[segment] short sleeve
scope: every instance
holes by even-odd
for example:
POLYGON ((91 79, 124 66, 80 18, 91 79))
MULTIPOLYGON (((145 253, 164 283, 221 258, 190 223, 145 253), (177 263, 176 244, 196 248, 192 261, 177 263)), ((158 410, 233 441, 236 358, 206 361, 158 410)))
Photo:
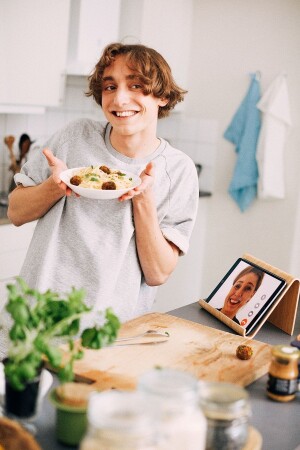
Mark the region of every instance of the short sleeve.
POLYGON ((199 186, 198 177, 195 165, 192 160, 185 158, 179 166, 173 168, 173 172, 170 171, 171 184, 170 188, 169 209, 167 214, 160 225, 161 230, 165 238, 175 244, 180 249, 180 255, 186 254, 188 250, 190 237, 196 220, 199 200, 199 186))

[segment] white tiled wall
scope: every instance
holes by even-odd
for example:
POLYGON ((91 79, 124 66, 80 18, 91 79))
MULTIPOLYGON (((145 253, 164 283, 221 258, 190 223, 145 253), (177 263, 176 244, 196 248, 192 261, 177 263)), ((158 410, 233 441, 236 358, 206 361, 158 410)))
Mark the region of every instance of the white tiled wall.
POLYGON ((180 149, 186 153, 197 163, 201 164, 202 168, 199 180, 200 190, 212 192, 214 180, 213 180, 216 151, 216 146, 218 131, 218 124, 216 120, 200 119, 179 113, 174 113, 170 116, 158 122, 159 135, 165 138, 175 147, 180 149))
MULTIPOLYGON (((105 120, 102 110, 91 97, 86 97, 84 93, 87 89, 87 79, 84 77, 68 76, 66 85, 64 103, 58 108, 47 108, 45 114, 0 114, 0 192, 6 192, 12 175, 9 169, 9 157, 8 150, 4 144, 3 140, 5 136, 11 134, 15 136, 15 153, 18 154, 18 141, 21 134, 26 133, 41 146, 52 134, 67 123, 77 118, 84 117, 100 120, 105 120)), ((213 120, 201 120, 179 113, 173 112, 170 117, 160 120, 158 126, 158 134, 170 141, 171 144, 189 154, 196 163, 202 164, 202 170, 200 178, 200 189, 212 192, 213 182, 213 169, 215 160, 217 131, 217 123, 213 120)))

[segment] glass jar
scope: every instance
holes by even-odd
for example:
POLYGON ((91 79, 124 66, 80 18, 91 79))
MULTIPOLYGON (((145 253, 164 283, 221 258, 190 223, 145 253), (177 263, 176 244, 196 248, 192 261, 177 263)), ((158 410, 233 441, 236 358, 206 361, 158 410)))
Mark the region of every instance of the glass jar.
POLYGON ((138 385, 138 390, 147 394, 149 398, 153 399, 156 403, 160 416, 161 431, 160 429, 161 438, 158 445, 158 450, 204 450, 206 438, 206 420, 197 402, 198 380, 188 373, 171 369, 155 369, 146 373, 140 377, 138 385))
POLYGON ((247 391, 241 387, 230 383, 214 382, 199 382, 199 403, 207 420, 208 427, 207 431, 206 450, 241 450, 245 445, 248 438, 248 434, 250 410, 249 397, 247 391))
POLYGON ((293 400, 298 390, 298 362, 300 354, 299 350, 295 347, 284 345, 277 345, 272 348, 272 358, 269 370, 269 377, 267 387, 267 395, 272 399, 277 401, 286 402, 293 400))
POLYGON ((137 392, 105 391, 91 394, 88 405, 87 415, 88 421, 88 430, 80 446, 80 450, 157 450, 156 442, 159 437, 156 413, 154 408, 145 396, 137 392))
MULTIPOLYGON (((300 335, 298 335, 296 339, 292 341, 290 345, 294 347, 298 348, 299 352, 300 350, 300 335)), ((300 391, 300 358, 299 356, 298 363, 298 391, 300 391)))

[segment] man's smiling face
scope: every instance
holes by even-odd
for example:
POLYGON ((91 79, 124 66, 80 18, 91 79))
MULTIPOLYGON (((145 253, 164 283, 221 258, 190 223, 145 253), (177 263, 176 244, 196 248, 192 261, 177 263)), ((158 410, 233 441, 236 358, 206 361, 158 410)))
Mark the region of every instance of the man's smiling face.
POLYGON ((128 67, 125 56, 119 55, 116 59, 110 66, 106 67, 103 73, 102 90, 102 109, 108 121, 112 124, 113 132, 121 135, 128 136, 140 133, 141 135, 151 133, 156 133, 159 106, 163 106, 168 102, 155 97, 151 94, 147 95, 143 94, 143 86, 141 82, 134 71, 128 67))

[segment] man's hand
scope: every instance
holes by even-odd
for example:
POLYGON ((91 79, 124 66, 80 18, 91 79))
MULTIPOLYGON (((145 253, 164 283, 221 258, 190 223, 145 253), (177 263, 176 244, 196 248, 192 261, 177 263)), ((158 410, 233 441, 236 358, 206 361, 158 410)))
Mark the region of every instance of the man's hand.
POLYGON ((47 148, 46 147, 43 151, 44 156, 46 157, 47 161, 52 173, 52 177, 54 182, 64 191, 67 196, 69 196, 72 194, 72 190, 60 179, 60 173, 68 169, 65 163, 61 160, 54 156, 51 150, 47 148))
POLYGON ((149 162, 146 167, 140 175, 140 177, 142 181, 140 185, 133 189, 129 191, 118 199, 120 202, 131 199, 136 196, 142 194, 146 193, 149 189, 150 190, 154 183, 154 175, 155 171, 153 162, 149 162))

